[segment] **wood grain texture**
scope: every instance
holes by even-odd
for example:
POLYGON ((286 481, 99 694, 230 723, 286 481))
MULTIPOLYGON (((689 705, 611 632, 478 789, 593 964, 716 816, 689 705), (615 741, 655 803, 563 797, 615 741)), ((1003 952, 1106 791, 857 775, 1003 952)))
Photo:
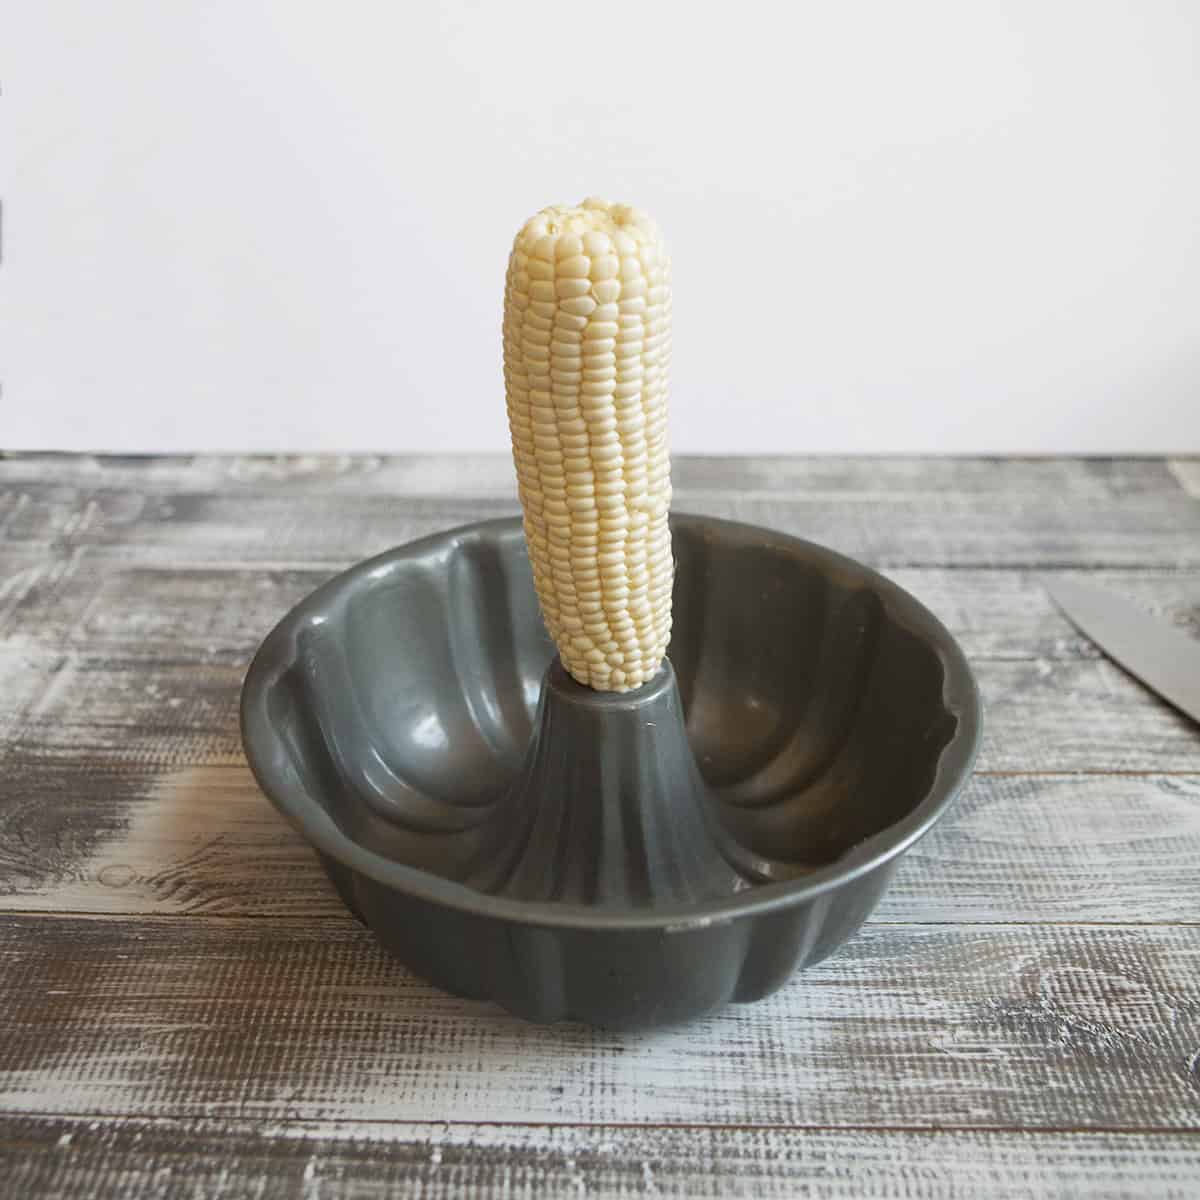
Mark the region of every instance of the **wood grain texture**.
MULTIPOLYGON (((110 562, 82 551, 69 558, 47 561, 41 550, 25 548, 0 561, 0 637, 12 644, 137 658, 187 654, 196 659, 244 663, 270 627, 297 602, 333 575, 333 568, 183 567, 157 564, 148 552, 146 564, 110 562)), ((1071 659, 1100 657, 1100 652, 1067 621, 1048 598, 1045 581, 1082 580, 1115 591, 1194 636, 1200 636, 1200 572, 1166 569, 1036 571, 938 568, 892 568, 887 574, 929 606, 944 622, 972 659, 1071 659)))
MULTIPOLYGON (((40 758, 86 762, 90 768, 102 763, 152 764, 162 769, 242 763, 237 711, 244 665, 215 656, 210 659, 97 656, 70 651, 0 647, 0 743, 40 758)), ((1194 725, 1106 660, 980 660, 974 664, 985 707, 984 740, 977 768, 982 771, 1200 773, 1200 745, 1194 725)))
POLYGON ((453 524, 517 511, 508 457, 99 458, 0 454, 0 1055, 0 1195, 47 1196, 650 1195, 1192 1195, 1200 1192, 1200 735, 1101 656, 1048 602, 1041 576, 1087 577, 1200 635, 1200 460, 682 459, 675 464, 676 507, 776 526, 876 563, 940 615, 973 659, 988 711, 981 770, 952 816, 911 852, 872 923, 840 953, 762 1003, 649 1037, 523 1025, 492 1008, 447 997, 408 975, 345 915, 308 849, 259 795, 241 758, 236 717, 241 674, 265 631, 296 601, 353 559, 453 524))
POLYGON ((575 1195, 605 1200, 639 1197, 777 1200, 803 1195, 825 1200, 888 1196, 900 1200, 990 1200, 999 1195, 1050 1198, 1134 1195, 1154 1200, 1192 1195, 1200 1184, 1200 1138, 1186 1134, 1157 1135, 1104 1133, 1027 1135, 981 1131, 902 1132, 750 1129, 350 1124, 251 1121, 17 1118, 0 1121, 0 1183, 25 1200, 85 1194, 96 1200, 316 1200, 337 1195, 372 1200, 411 1195, 437 1200, 496 1195, 513 1200, 575 1195))
MULTIPOLYGON (((22 559, 0 595, 0 741, 34 747, 43 755, 158 762, 162 766, 240 762, 236 709, 241 677, 256 645, 279 616, 331 574, 327 569, 180 568, 124 565, 78 553, 38 566, 22 559)), ((940 614, 973 657, 987 709, 981 770, 1200 772, 1200 745, 1189 723, 1106 660, 1052 607, 1038 575, 1024 572, 909 568, 892 574, 940 614)), ((1189 630, 1200 620, 1197 573, 1159 571, 1104 572, 1102 580, 1189 630)))
MULTIPOLYGON (((845 462, 824 473, 812 462, 758 460, 738 464, 680 461, 676 508, 763 524, 815 540, 880 565, 1200 566, 1200 502, 1187 494, 1161 460, 1138 464, 1027 462, 1006 471, 1005 464, 983 460, 945 467, 927 460, 845 462), (750 486, 735 487, 730 472, 750 486)), ((118 475, 49 463, 61 477, 51 483, 23 478, 22 458, 0 463, 0 531, 9 542, 39 545, 58 554, 86 546, 109 558, 142 557, 153 547, 170 566, 342 564, 432 531, 482 517, 516 513, 515 489, 500 458, 480 466, 444 464, 439 491, 403 478, 430 469, 418 460, 379 464, 350 459, 343 473, 302 472, 257 477, 253 461, 231 460, 217 479, 212 471, 147 459, 144 474, 125 463, 118 475), (355 488, 330 488, 323 480, 360 479, 355 488)))
MULTIPOLYGON (((1175 492, 1181 474, 1200 466, 1200 458, 1060 458, 773 456, 732 457, 686 455, 673 458, 673 480, 682 493, 697 492, 842 495, 852 493, 882 496, 948 494, 1072 493, 1082 498, 1110 502, 1131 495, 1175 492)), ((398 496, 515 496, 515 474, 508 453, 437 455, 300 455, 250 456, 210 455, 177 456, 0 453, 0 486, 19 490, 35 484, 63 488, 140 488, 162 491, 300 490, 324 495, 383 494, 398 496)))
POLYGON ((901 1128, 934 1126, 1200 1130, 1200 928, 873 926, 771 997, 674 1030, 635 1037, 574 1026, 533 1027, 484 1004, 457 1000, 418 981, 376 947, 369 933, 341 921, 288 924, 201 917, 140 920, 23 916, 0 919, 0 1110, 50 1115, 247 1116, 333 1120, 489 1121, 508 1113, 536 1123, 679 1123, 901 1128))
POLYGON ((928 606, 952 632, 972 662, 989 659, 1050 660, 1104 657, 1101 651, 1072 625, 1048 597, 1047 582, 1076 581, 1113 591, 1191 636, 1200 638, 1200 572, 1170 569, 1090 570, 978 570, 966 568, 894 568, 886 574, 928 606))
MULTIPOLYGON (((244 766, 183 768, 163 774, 155 764, 94 764, 86 770, 62 761, 11 759, 7 797, 0 807, 0 910, 162 915, 201 913, 269 918, 342 917, 345 911, 307 845, 271 807, 244 766)), ((1200 922, 1196 877, 1200 853, 1200 776, 980 775, 971 782, 955 811, 909 853, 874 919, 907 922, 1200 922)))
POLYGON ((1200 776, 979 776, 967 787, 956 812, 910 851, 876 914, 876 920, 967 922, 1200 922, 1200 892, 1195 864, 1200 863, 1200 776))

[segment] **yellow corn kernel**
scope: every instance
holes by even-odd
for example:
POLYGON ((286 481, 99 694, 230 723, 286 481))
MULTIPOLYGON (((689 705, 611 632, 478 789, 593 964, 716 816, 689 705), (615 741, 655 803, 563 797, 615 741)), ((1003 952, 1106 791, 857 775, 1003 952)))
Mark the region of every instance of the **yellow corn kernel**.
POLYGON ((578 682, 602 691, 625 691, 647 682, 659 670, 670 636, 673 565, 668 520, 671 486, 666 432, 670 318, 670 264, 653 221, 639 209, 590 198, 577 207, 553 206, 530 218, 515 239, 506 279, 503 348, 508 415, 527 543, 542 614, 565 667, 578 682))

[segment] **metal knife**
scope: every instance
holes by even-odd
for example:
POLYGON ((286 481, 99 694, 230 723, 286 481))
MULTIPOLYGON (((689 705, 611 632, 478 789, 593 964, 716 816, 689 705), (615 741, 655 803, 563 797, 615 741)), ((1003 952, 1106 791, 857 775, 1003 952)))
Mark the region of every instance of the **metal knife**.
POLYGON ((1132 675, 1194 721, 1200 723, 1200 642, 1174 629, 1159 619, 1150 616, 1123 598, 1090 585, 1060 580, 1052 583, 1043 581, 1049 594, 1068 619, 1106 654, 1132 675))

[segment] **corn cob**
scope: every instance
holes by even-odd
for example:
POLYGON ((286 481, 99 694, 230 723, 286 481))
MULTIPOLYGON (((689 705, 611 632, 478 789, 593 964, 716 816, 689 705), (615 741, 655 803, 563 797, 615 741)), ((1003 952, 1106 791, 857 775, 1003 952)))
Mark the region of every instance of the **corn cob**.
POLYGON ((667 516, 671 494, 666 405, 670 343, 670 265, 653 221, 638 209, 590 198, 578 207, 549 207, 530 219, 516 236, 507 272, 503 332, 507 407, 525 531, 540 607, 565 667, 578 682, 599 690, 624 692, 647 681, 659 670, 670 635, 673 566, 667 516))

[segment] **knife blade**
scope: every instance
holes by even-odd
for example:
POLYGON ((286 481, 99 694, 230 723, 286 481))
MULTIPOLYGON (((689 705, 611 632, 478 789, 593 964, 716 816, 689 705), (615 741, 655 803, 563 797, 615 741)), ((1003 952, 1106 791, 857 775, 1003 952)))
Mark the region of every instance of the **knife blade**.
POLYGON ((1043 581, 1050 596, 1068 619, 1109 657, 1141 682, 1194 721, 1200 724, 1200 643, 1146 613, 1122 597, 1090 585, 1067 580, 1043 581))

